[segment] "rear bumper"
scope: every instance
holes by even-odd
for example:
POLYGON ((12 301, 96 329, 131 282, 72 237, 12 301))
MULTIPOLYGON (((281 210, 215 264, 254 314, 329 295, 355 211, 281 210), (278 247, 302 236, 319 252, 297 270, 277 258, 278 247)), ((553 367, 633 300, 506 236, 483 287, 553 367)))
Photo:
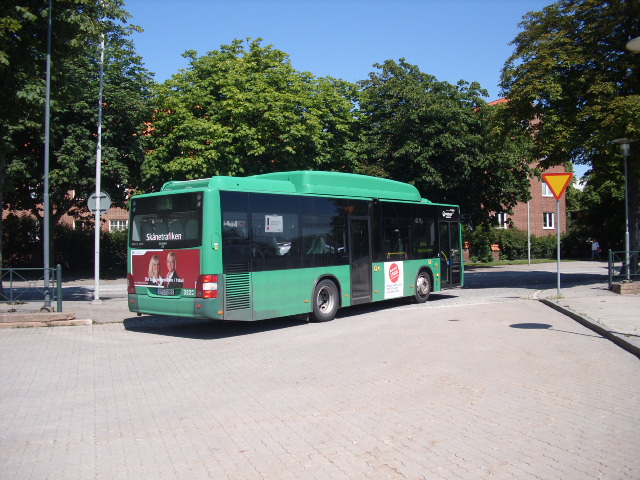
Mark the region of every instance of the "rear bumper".
POLYGON ((137 294, 128 294, 128 307, 130 312, 153 315, 176 316, 191 318, 221 320, 225 319, 221 306, 221 302, 217 299, 206 299, 190 297, 186 298, 160 298, 137 294))

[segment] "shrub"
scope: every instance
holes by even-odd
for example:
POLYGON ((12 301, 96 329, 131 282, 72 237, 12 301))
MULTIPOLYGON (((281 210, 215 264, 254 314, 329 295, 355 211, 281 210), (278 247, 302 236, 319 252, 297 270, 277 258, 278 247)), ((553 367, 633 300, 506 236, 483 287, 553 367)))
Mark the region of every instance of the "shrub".
MULTIPOLYGON (((591 254, 591 239, 584 233, 574 229, 573 229, 562 236, 561 240, 562 256, 568 258, 590 258, 591 254)), ((600 254, 604 259, 604 252, 600 254)))
POLYGON ((65 274, 71 273, 78 274, 87 274, 93 270, 94 266, 94 252, 95 248, 94 235, 93 230, 88 230, 74 229, 65 225, 56 225, 54 232, 54 256, 55 260, 54 264, 60 264, 65 274))
MULTIPOLYGON (((43 249, 40 223, 28 216, 18 217, 14 215, 9 215, 3 221, 3 266, 15 268, 39 268, 43 266, 43 249)), ((87 275, 94 271, 95 247, 95 234, 93 230, 84 230, 74 229, 65 225, 56 225, 53 232, 53 240, 54 250, 50 258, 52 267, 58 264, 62 266, 64 274, 87 275)), ((127 230, 112 232, 101 232, 100 245, 101 271, 111 275, 125 275, 127 263, 127 242, 128 234, 127 230)))
POLYGON ((469 242, 470 248, 470 262, 491 262, 493 258, 491 250, 491 244, 494 243, 494 230, 489 227, 481 226, 472 231, 466 228, 463 229, 463 241, 469 242))
POLYGON ((9 214, 3 221, 3 266, 10 268, 28 268, 41 267, 43 263, 42 245, 40 239, 42 237, 40 224, 35 218, 24 215, 19 217, 13 214, 9 214))
MULTIPOLYGON (((478 227, 472 233, 466 226, 463 230, 463 241, 469 242, 470 254, 470 261, 484 263, 493 261, 491 250, 491 244, 498 244, 500 248, 500 259, 509 261, 518 260, 524 260, 528 259, 527 242, 527 232, 516 229, 497 229, 489 227, 478 227)), ((590 240, 577 231, 572 230, 561 237, 561 258, 590 258, 590 240)), ((531 259, 556 259, 557 235, 539 236, 532 235, 530 239, 531 243, 531 259)))
POLYGON ((497 242, 500 246, 500 259, 509 260, 519 260, 527 258, 527 234, 523 231, 515 229, 500 229, 495 231, 497 232, 497 242))
POLYGON ((101 238, 101 266, 105 271, 115 275, 126 275, 127 263, 127 252, 128 230, 119 230, 111 233, 103 232, 101 238))
POLYGON ((550 235, 546 236, 531 236, 531 254, 532 258, 556 258, 557 243, 557 239, 556 235, 550 235))

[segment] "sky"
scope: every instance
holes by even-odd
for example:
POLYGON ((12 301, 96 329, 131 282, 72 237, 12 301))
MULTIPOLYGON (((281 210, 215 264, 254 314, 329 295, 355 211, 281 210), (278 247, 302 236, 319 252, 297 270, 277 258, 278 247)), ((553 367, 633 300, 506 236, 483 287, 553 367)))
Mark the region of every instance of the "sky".
POLYGON ((488 101, 500 98, 499 84, 501 68, 514 49, 509 44, 519 32, 518 24, 527 12, 540 10, 553 2, 549 0, 125 0, 125 8, 132 16, 131 23, 141 26, 145 32, 133 36, 137 51, 142 57, 147 69, 155 73, 155 80, 162 83, 188 64, 181 54, 187 50, 196 50, 200 56, 236 39, 262 38, 265 46, 270 45, 289 54, 293 68, 321 77, 330 76, 353 82, 368 78, 369 73, 376 70, 372 64, 403 58, 439 80, 455 84, 458 80, 477 81, 489 92, 488 101))
POLYGON ((332 76, 352 82, 367 79, 370 72, 377 71, 372 64, 403 58, 439 80, 455 84, 460 80, 475 81, 488 91, 487 102, 501 98, 499 85, 501 69, 513 51, 511 43, 520 31, 519 24, 526 13, 541 10, 554 0, 125 0, 125 8, 132 16, 130 22, 143 28, 144 32, 133 36, 136 48, 148 70, 154 73, 156 82, 163 82, 189 64, 182 54, 187 50, 196 50, 200 56, 236 39, 263 38, 262 46, 271 45, 289 55, 293 68, 299 71, 307 71, 318 77, 332 76))

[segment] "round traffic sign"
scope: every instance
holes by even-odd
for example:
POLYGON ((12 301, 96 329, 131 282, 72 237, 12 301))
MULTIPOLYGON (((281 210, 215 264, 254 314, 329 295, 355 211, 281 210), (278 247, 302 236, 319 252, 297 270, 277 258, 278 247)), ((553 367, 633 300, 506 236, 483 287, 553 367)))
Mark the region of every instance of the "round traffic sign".
MULTIPOLYGON (((109 209, 111 205, 111 200, 109 195, 104 192, 100 192, 100 215, 105 214, 109 209)), ((97 202, 98 198, 95 192, 90 195, 87 203, 88 207, 91 212, 95 214, 97 209, 97 202)))

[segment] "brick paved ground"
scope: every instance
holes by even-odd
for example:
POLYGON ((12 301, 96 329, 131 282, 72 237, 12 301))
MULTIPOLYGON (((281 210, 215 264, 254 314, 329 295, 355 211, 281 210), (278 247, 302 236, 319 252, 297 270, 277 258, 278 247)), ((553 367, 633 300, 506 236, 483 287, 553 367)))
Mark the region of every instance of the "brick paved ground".
POLYGON ((587 478, 640 479, 640 363, 638 359, 539 302, 519 300, 500 304, 437 308, 403 306, 343 311, 340 317, 326 324, 302 324, 283 319, 251 324, 182 324, 151 330, 143 320, 128 320, 125 324, 0 330, 0 468, 2 479, 130 479, 134 478, 235 479, 463 479, 496 478, 583 479, 587 478))

